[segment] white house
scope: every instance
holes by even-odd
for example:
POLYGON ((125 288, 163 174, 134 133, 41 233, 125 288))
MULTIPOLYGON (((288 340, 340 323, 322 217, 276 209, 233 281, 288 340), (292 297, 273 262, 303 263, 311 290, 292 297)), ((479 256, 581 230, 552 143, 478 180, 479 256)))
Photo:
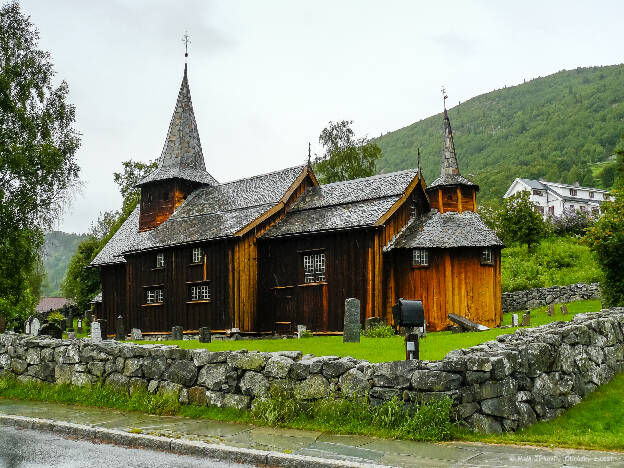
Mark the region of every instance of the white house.
POLYGON ((586 212, 596 215, 601 213, 601 203, 605 200, 609 199, 608 191, 600 189, 587 187, 581 187, 578 183, 574 185, 537 180, 516 178, 504 195, 504 199, 510 197, 521 191, 526 191, 530 192, 530 199, 536 206, 536 210, 541 213, 544 217, 551 216, 560 216, 567 211, 577 211, 586 212))

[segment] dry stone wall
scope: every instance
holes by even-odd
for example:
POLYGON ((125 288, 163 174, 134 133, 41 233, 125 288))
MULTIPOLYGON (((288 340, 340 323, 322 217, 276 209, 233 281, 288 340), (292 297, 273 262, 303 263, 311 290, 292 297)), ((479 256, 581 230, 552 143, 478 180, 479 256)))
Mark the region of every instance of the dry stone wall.
POLYGON ((599 283, 592 283, 590 284, 580 283, 564 286, 554 286, 546 288, 540 288, 502 293, 502 308, 503 312, 515 311, 534 308, 555 303, 567 303, 580 300, 597 299, 601 298, 599 283))
POLYGON ((207 404, 224 407, 249 408, 254 399, 266 396, 271 386, 278 385, 290 390, 298 399, 311 400, 343 394, 368 395, 372 405, 395 397, 410 405, 446 396, 452 399, 455 415, 460 422, 476 430, 490 432, 511 431, 538 421, 555 417, 624 369, 624 307, 575 316, 572 322, 556 322, 533 329, 521 329, 475 347, 452 351, 441 361, 399 361, 373 364, 348 357, 303 355, 299 352, 264 353, 240 351, 212 352, 205 350, 189 350, 163 345, 139 345, 109 341, 94 343, 88 340, 64 340, 8 334, 0 335, 0 373, 14 374, 19 379, 83 385, 104 382, 126 392, 134 392, 140 388, 153 392, 174 392, 182 403, 207 404))

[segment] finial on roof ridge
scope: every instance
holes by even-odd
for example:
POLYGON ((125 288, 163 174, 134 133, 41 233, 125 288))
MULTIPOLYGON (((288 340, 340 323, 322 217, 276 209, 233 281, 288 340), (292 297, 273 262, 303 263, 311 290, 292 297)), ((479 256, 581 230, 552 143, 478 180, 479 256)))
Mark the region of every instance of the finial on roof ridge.
MULTIPOLYGON (((189 30, 186 30, 181 40, 185 45, 185 63, 188 56, 188 45, 191 43, 190 38, 188 31, 189 30)), ((186 72, 186 68, 185 66, 185 70, 186 72)))
POLYGON ((308 151, 307 166, 310 167, 311 167, 311 144, 309 141, 308 146, 308 151))

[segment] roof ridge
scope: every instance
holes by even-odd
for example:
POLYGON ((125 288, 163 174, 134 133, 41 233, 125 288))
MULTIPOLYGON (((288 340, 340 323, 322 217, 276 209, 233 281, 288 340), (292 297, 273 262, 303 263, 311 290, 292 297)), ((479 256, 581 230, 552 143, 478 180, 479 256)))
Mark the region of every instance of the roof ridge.
POLYGON ((215 186, 213 186, 214 188, 223 186, 243 181, 267 176, 273 174, 286 171, 287 170, 297 168, 303 168, 307 165, 303 164, 302 165, 298 165, 287 167, 282 169, 269 172, 248 177, 237 179, 227 182, 221 183, 215 186))
POLYGON ((393 195, 387 195, 379 197, 374 197, 337 203, 333 203, 325 205, 316 206, 300 208, 296 208, 288 210, 288 211, 293 213, 298 212, 311 211, 324 209, 332 207, 350 205, 354 205, 360 203, 368 202, 373 201, 377 201, 399 197, 398 193, 393 195))
POLYGON ((378 174, 371 176, 341 181, 334 182, 327 184, 322 184, 321 187, 327 187, 332 186, 349 183, 357 181, 368 180, 382 178, 410 172, 418 173, 418 169, 414 168, 410 169, 406 169, 389 173, 378 174))

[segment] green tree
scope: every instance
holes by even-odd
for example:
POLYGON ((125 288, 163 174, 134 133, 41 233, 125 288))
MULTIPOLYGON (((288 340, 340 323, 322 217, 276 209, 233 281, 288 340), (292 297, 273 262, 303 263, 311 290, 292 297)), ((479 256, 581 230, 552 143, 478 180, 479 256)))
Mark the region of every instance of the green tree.
POLYGON ((54 72, 50 54, 38 49, 39 34, 29 18, 21 13, 19 2, 13 1, 0 7, 0 270, 3 278, 0 282, 0 313, 9 318, 9 325, 13 325, 33 310, 38 298, 37 273, 42 242, 42 230, 50 227, 65 206, 78 182, 79 170, 75 155, 80 143, 80 136, 74 128, 75 108, 66 101, 70 89, 64 81, 55 87, 53 83, 54 72))
POLYGON ((88 308, 89 303, 97 293, 100 288, 100 283, 99 272, 93 268, 87 268, 89 264, 100 249, 100 240, 93 236, 91 236, 79 244, 76 252, 71 259, 64 279, 61 286, 61 290, 64 296, 73 298, 79 311, 83 311, 88 308))
POLYGON ((588 230, 584 240, 591 250, 595 252, 604 274, 604 279, 601 285, 603 301, 607 307, 616 306, 624 306, 624 268, 621 267, 624 263, 624 190, 618 189, 612 191, 614 200, 602 202, 602 215, 594 225, 588 230))
POLYGON ((600 173, 600 177, 603 188, 608 188, 612 187, 615 180, 616 170, 614 165, 607 165, 600 173))
POLYGON ((505 243, 512 243, 517 242, 523 244, 527 244, 529 250, 545 236, 547 232, 544 220, 541 215, 535 211, 535 206, 530 200, 530 195, 528 191, 522 191, 511 197, 504 199, 502 207, 497 218, 498 233, 505 243))
POLYGON ((323 155, 315 158, 315 169, 321 183, 328 183, 354 179, 374 175, 376 170, 376 161, 382 156, 381 149, 373 142, 365 137, 356 138, 351 126, 353 122, 344 120, 339 122, 329 122, 328 126, 322 130, 318 141, 325 147, 323 155))

